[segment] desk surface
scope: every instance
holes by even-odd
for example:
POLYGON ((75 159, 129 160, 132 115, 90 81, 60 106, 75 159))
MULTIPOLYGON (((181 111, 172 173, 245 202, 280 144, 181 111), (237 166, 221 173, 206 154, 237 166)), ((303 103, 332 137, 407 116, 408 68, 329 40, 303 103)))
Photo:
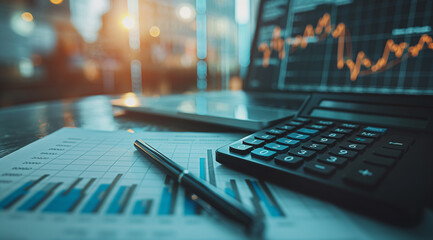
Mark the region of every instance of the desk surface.
POLYGON ((97 130, 126 130, 130 129, 134 131, 179 131, 202 132, 225 132, 234 131, 226 127, 188 121, 142 114, 128 113, 122 110, 116 109, 111 106, 110 101, 113 98, 109 96, 93 96, 82 98, 61 100, 28 104, 16 106, 0 109, 0 158, 16 150, 63 127, 78 127, 97 130))
MULTIPOLYGON (((130 129, 135 132, 140 131, 187 131, 210 132, 231 132, 231 129, 214 125, 206 124, 199 124, 188 121, 160 117, 142 114, 134 114, 115 109, 110 105, 111 96, 94 96, 83 98, 62 100, 29 104, 0 109, 0 158, 16 150, 63 127, 80 127, 89 129, 104 130, 126 130, 130 129)), ((427 209, 425 218, 420 225, 406 229, 388 225, 385 223, 377 222, 365 217, 354 214, 352 217, 356 224, 363 226, 370 231, 373 236, 378 234, 378 238, 388 238, 391 236, 401 236, 401 238, 417 238, 422 239, 431 234, 431 228, 433 220, 433 211, 427 209)), ((245 131, 245 135, 249 134, 245 131)))

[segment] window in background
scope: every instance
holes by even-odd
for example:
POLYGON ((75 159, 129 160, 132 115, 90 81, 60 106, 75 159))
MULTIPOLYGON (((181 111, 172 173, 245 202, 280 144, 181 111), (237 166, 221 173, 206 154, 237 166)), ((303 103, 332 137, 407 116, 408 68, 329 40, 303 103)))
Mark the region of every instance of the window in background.
POLYGON ((32 1, 9 1, 0 3, 0 48, 0 68, 2 72, 0 79, 0 105, 4 106, 26 102, 83 96, 97 94, 111 94, 128 92, 133 90, 148 95, 157 95, 202 90, 239 89, 249 63, 250 44, 254 30, 258 0, 186 0, 182 1, 172 0, 36 0, 32 1))

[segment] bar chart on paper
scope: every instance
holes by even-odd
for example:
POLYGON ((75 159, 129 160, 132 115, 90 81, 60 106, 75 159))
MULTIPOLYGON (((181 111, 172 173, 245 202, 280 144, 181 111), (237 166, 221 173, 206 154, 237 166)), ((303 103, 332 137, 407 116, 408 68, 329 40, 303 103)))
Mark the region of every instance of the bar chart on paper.
MULTIPOLYGON (((301 236, 314 238, 320 236, 328 228, 339 228, 339 223, 346 220, 346 216, 335 207, 226 168, 214 160, 214 149, 239 139, 242 135, 232 134, 198 133, 147 133, 107 132, 76 129, 63 129, 0 160, 0 238, 27 238, 36 239, 63 238, 102 239, 108 236, 129 239, 155 238, 202 239, 205 233, 211 239, 237 239, 246 237, 238 226, 202 209, 191 197, 192 193, 185 190, 133 148, 134 139, 141 138, 204 180, 219 188, 266 219, 268 229, 266 233, 270 239, 290 233, 296 238, 301 236), (309 226, 317 226, 317 231, 307 234, 299 230, 309 226), (25 225, 28 231, 18 231, 25 225)), ((346 230, 339 230, 337 236, 343 238, 360 236, 359 230, 345 223, 346 230)))

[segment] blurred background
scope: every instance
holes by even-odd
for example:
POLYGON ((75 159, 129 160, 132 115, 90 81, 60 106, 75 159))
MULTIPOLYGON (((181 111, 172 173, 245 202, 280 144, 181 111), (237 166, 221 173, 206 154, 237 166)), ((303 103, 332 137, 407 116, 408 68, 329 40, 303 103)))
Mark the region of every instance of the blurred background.
POLYGON ((128 92, 150 96, 199 91, 240 89, 249 63, 250 46, 254 31, 259 0, 86 0, 1 0, 0 8, 0 107, 30 102, 102 94, 118 94, 128 92))

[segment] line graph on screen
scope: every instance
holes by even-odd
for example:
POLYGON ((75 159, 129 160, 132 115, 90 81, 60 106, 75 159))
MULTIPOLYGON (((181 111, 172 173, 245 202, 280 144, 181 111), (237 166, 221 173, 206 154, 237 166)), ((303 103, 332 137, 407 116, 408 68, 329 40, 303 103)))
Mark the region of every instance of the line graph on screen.
POLYGON ((410 45, 406 42, 397 43, 391 39, 387 39, 385 46, 384 45, 382 56, 375 61, 370 58, 361 50, 356 54, 356 58, 353 58, 352 53, 351 37, 349 28, 343 23, 338 23, 335 27, 331 23, 331 17, 329 13, 325 13, 318 21, 315 28, 310 23, 304 29, 303 34, 299 34, 294 37, 283 38, 280 26, 275 26, 273 30, 272 37, 269 43, 263 42, 258 45, 258 50, 263 54, 262 61, 262 66, 267 69, 273 52, 277 53, 279 59, 283 59, 287 53, 291 54, 300 49, 307 48, 309 44, 313 44, 316 42, 323 41, 330 36, 338 41, 337 54, 337 60, 336 64, 337 68, 341 70, 346 66, 350 72, 350 81, 356 81, 359 76, 363 76, 385 71, 390 69, 405 60, 417 57, 422 50, 433 50, 433 44, 432 37, 426 34, 421 35, 416 44, 410 45), (392 53, 395 58, 390 58, 392 53))

